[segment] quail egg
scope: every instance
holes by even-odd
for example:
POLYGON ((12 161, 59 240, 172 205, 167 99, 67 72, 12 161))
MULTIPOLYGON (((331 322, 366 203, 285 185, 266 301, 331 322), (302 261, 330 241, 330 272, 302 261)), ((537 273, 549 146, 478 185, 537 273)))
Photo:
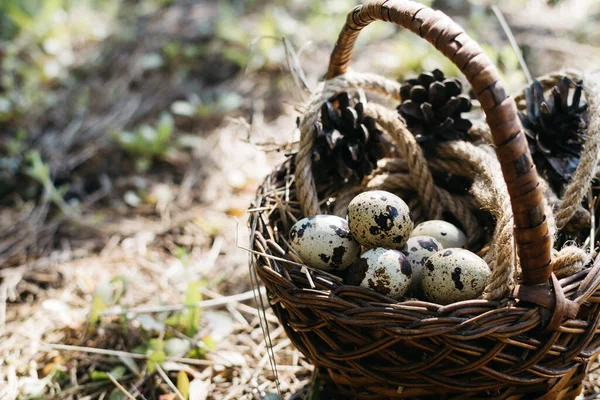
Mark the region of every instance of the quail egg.
POLYGON ((348 272, 347 284, 368 288, 392 298, 397 299, 404 296, 411 284, 412 278, 412 274, 411 265, 403 254, 399 251, 391 249, 379 248, 375 248, 365 252, 361 256, 350 268, 348 272))
POLYGON ((409 236, 413 228, 413 224, 408 206, 400 197, 385 191, 368 191, 357 195, 350 203, 348 207, 348 218, 350 229, 356 239, 364 246, 368 248, 381 247, 396 249, 402 248, 409 236))
POLYGON ((443 248, 440 242, 434 238, 429 236, 412 236, 407 241, 403 248, 401 250, 410 263, 412 268, 412 282, 411 289, 414 293, 419 290, 421 286, 421 281, 422 271, 425 264, 429 257, 443 248))
POLYGON ((491 274, 490 269, 486 262, 475 254, 467 250, 459 248, 448 248, 440 251, 432 255, 425 264, 422 277, 422 286, 425 296, 431 301, 441 304, 449 304, 455 302, 477 298, 481 295, 491 274))
POLYGON ((348 223, 345 219, 331 215, 316 215, 299 220, 291 229, 289 235, 291 246, 308 266, 329 271, 344 270, 357 260, 360 254, 360 245, 353 237, 349 230, 348 223))
POLYGON ((451 223, 441 220, 429 220, 431 221, 426 221, 416 226, 410 236, 430 236, 438 240, 442 244, 443 248, 461 248, 466 246, 467 242, 467 238, 462 231, 451 223))

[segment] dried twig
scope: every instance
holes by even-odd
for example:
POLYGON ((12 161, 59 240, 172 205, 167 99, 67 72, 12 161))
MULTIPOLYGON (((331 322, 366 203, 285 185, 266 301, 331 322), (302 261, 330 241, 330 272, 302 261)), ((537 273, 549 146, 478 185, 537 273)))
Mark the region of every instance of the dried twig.
POLYGON ((522 53, 512 32, 502 12, 498 6, 492 5, 492 10, 496 16, 510 43, 523 71, 526 76, 528 82, 531 83, 533 82, 533 78, 525 61, 522 55, 522 53))
MULTIPOLYGON (((136 353, 121 351, 87 347, 79 346, 65 345, 53 343, 44 343, 43 345, 55 350, 76 351, 98 354, 107 355, 107 356, 128 357, 135 359, 141 359, 146 360, 148 359, 148 355, 136 353)), ((180 357, 172 357, 168 356, 164 359, 167 361, 180 362, 186 364, 204 366, 220 365, 230 367, 234 365, 221 362, 217 362, 210 360, 203 360, 180 357)))
MULTIPOLYGON (((214 299, 206 300, 190 304, 181 304, 162 306, 150 306, 116 310, 107 310, 99 314, 103 316, 112 315, 139 314, 157 313, 186 310, 184 309, 198 308, 205 309, 253 299, 254 295, 252 291, 248 291, 246 292, 230 296, 226 296, 214 299)), ((263 296, 266 292, 265 288, 261 286, 260 292, 263 296)))
POLYGON ((107 372, 106 374, 111 381, 127 398, 131 400, 136 400, 134 396, 129 393, 111 374, 107 372))
POLYGON ((158 363, 154 363, 155 367, 156 367, 157 371, 161 377, 174 392, 178 397, 181 400, 186 400, 179 390, 177 388, 169 378, 168 376, 163 369, 158 363))

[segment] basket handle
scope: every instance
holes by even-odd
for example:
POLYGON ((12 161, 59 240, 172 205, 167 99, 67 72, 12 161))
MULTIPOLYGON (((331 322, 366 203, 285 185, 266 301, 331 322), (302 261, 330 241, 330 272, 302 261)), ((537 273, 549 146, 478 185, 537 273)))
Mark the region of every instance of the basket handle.
POLYGON ((552 272, 551 263, 551 239, 542 202, 543 193, 519 118, 514 100, 507 95, 499 79, 498 71, 478 44, 466 34, 462 28, 442 12, 433 10, 421 4, 408 0, 369 0, 349 13, 331 56, 326 79, 331 79, 346 72, 350 63, 354 45, 361 29, 376 20, 388 21, 407 29, 427 40, 456 65, 468 79, 486 115, 486 120, 491 130, 494 144, 511 200, 515 224, 515 238, 523 272, 523 282, 529 285, 537 285, 547 283, 552 272))

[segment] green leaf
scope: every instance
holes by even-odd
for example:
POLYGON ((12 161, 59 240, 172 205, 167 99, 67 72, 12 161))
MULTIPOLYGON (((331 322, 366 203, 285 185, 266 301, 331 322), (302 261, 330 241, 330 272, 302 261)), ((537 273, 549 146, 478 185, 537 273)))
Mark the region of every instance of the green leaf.
POLYGON ((8 7, 5 15, 21 30, 24 30, 30 27, 34 22, 33 18, 28 15, 21 9, 18 6, 15 5, 8 7))
POLYGON ((160 365, 165 361, 166 357, 166 356, 165 352, 161 350, 158 350, 151 353, 147 361, 147 369, 149 373, 152 373, 156 371, 156 364, 160 365))
POLYGON ((178 246, 177 245, 174 252, 174 256, 177 258, 185 265, 188 263, 190 256, 188 252, 184 247, 178 246))
POLYGON ((92 298, 92 305, 88 319, 90 324, 95 325, 98 323, 101 313, 106 310, 106 305, 104 301, 100 295, 95 294, 92 298))
POLYGON ((216 342, 213 339, 210 335, 211 334, 207 334, 202 340, 207 349, 212 350, 216 350, 217 346, 216 342))
POLYGON ((90 374, 90 378, 94 381, 104 380, 108 380, 109 378, 107 373, 102 371, 92 371, 90 374))
POLYGON ((113 301, 115 302, 113 303, 118 303, 120 299, 125 293, 127 289, 127 285, 128 283, 126 278, 122 275, 118 275, 110 280, 110 283, 116 288, 113 301), (115 286, 116 283, 121 283, 116 285, 115 286))
POLYGON ((117 366, 110 371, 110 375, 111 375, 117 380, 118 380, 125 376, 126 370, 125 366, 118 365, 120 366, 117 366))
POLYGON ((172 134, 174 126, 174 121, 172 117, 169 113, 163 113, 160 118, 158 123, 157 130, 157 140, 154 142, 161 145, 161 149, 157 149, 157 152, 164 151, 164 147, 162 145, 166 143, 170 138, 172 134))
POLYGON ((91 379, 95 381, 102 380, 106 380, 110 379, 108 375, 108 374, 112 375, 113 378, 118 381, 120 379, 124 376, 126 372, 126 368, 123 366, 118 366, 114 368, 109 372, 109 373, 101 371, 92 371, 90 375, 91 379))
POLYGON ((135 160, 135 168, 137 172, 142 173, 147 172, 150 168, 152 165, 152 159, 149 157, 143 156, 141 156, 135 160))
POLYGON ((115 141, 119 144, 121 148, 127 152, 133 153, 138 152, 138 139, 137 135, 131 132, 127 131, 117 131, 114 135, 115 141))
POLYGON ((169 327, 178 330, 185 329, 186 325, 185 321, 183 319, 182 313, 175 313, 165 319, 164 324, 169 327))
POLYGON ((140 152, 153 154, 153 150, 152 147, 154 143, 158 141, 158 136, 157 132, 155 128, 147 124, 142 124, 138 129, 136 133, 138 138, 138 142, 140 143, 140 152))
MULTIPOLYGON (((17 132, 14 138, 9 138, 6 145, 7 151, 9 156, 13 157, 22 153, 27 147, 25 142, 27 135, 27 131, 22 128, 20 128, 17 132)), ((0 96, 0 105, 3 99, 0 96)), ((3 112, 0 110, 0 114, 3 112)))
POLYGON ((132 352, 136 354, 145 354, 148 352, 149 348, 147 344, 143 344, 137 346, 132 349, 132 352))
POLYGON ((160 339, 150 339, 148 343, 148 352, 147 350, 148 357, 146 365, 149 373, 152 373, 156 371, 156 364, 162 364, 166 358, 166 354, 164 350, 164 341, 160 339))
POLYGON ((201 359, 205 358, 206 352, 206 350, 202 348, 198 347, 192 349, 187 353, 186 357, 188 358, 201 359))
POLYGON ((126 396, 120 389, 116 388, 110 393, 109 400, 127 400, 127 398, 126 396))
POLYGON ((25 172, 30 176, 35 179, 39 182, 43 184, 47 184, 50 180, 50 171, 49 166, 44 163, 38 150, 32 150, 27 153, 25 157, 29 165, 25 172))
POLYGON ((43 7, 41 11, 41 14, 45 16, 50 17, 59 9, 64 8, 64 0, 45 0, 41 3, 43 3, 43 7))
POLYGON ((177 388, 181 394, 184 398, 184 399, 188 399, 189 395, 189 387, 190 383, 189 378, 186 372, 184 371, 179 371, 177 377, 177 388))
POLYGON ((148 342, 148 350, 163 350, 165 345, 164 341, 160 339, 155 339, 157 338, 153 339, 150 339, 148 342))
POLYGON ((187 306, 190 306, 187 311, 188 312, 187 333, 187 337, 192 337, 196 334, 198 330, 198 326, 201 314, 201 309, 194 305, 202 300, 202 295, 200 291, 201 283, 197 281, 195 282, 189 282, 184 304, 187 306))
MULTIPOLYGON (((132 372, 136 375, 140 377, 140 370, 137 365, 135 361, 132 357, 125 355, 119 355, 118 357, 123 364, 132 372)), ((145 348, 143 352, 141 353, 145 353, 145 348)))

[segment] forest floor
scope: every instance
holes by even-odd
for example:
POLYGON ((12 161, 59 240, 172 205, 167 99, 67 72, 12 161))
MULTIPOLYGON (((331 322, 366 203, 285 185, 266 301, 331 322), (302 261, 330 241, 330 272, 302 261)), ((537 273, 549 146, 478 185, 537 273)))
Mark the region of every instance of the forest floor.
MULTIPOLYGON (((293 150, 298 138, 295 118, 326 69, 328 56, 347 12, 355 3, 349 0, 331 1, 326 7, 317 1, 146 1, 96 10, 48 1, 47 14, 26 19, 13 11, 21 32, 0 48, 0 131, 0 399, 27 398, 64 399, 178 399, 180 394, 191 399, 284 399, 310 382, 312 367, 292 345, 265 302, 249 271, 247 209, 264 177, 293 150)), ((600 6, 592 1, 566 0, 553 7, 541 2, 508 1, 501 5, 534 77, 562 68, 600 65, 599 30, 600 6)), ((457 74, 450 64, 421 41, 384 24, 366 30, 357 45, 355 69, 400 78, 438 67, 449 75, 457 74)), ((501 69, 508 86, 513 91, 525 85, 525 77, 504 34, 486 2, 437 1, 435 5, 470 29, 501 69)), ((600 384, 600 375, 591 373, 585 395, 593 395, 600 384)))

